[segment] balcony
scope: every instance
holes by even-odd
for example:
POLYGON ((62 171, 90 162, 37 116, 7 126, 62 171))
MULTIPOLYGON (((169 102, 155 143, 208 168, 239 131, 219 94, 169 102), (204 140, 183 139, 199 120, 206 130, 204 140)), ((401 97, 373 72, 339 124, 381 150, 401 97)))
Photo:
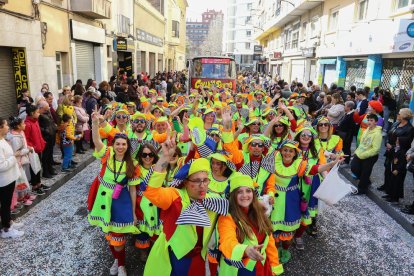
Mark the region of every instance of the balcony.
POLYGON ((111 2, 108 0, 71 0, 71 9, 72 11, 94 19, 110 19, 111 17, 111 2))
POLYGON ((273 17, 268 21, 263 24, 262 31, 254 34, 255 36, 255 40, 259 41, 278 29, 279 29, 293 20, 298 19, 298 17, 302 15, 312 9, 318 6, 324 2, 324 0, 290 0, 289 2, 285 1, 281 1, 281 6, 276 8, 275 13, 275 17, 273 17))

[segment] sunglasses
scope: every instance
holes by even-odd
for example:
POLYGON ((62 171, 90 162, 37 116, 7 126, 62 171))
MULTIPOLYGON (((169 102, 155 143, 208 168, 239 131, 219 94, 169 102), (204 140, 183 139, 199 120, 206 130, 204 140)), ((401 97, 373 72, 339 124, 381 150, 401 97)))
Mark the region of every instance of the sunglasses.
POLYGON ((154 153, 150 152, 152 153, 142 153, 141 157, 143 158, 147 158, 148 157, 153 158, 155 156, 154 153))
POLYGON ((125 114, 123 115, 117 115, 116 118, 118 119, 122 119, 120 118, 124 119, 127 119, 128 117, 129 116, 125 114))
POLYGON ((271 112, 267 115, 275 115, 275 113, 271 112))
POLYGON ((321 127, 328 127, 329 125, 329 123, 319 123, 318 126, 321 127))
POLYGON ((212 138, 216 137, 220 137, 220 135, 218 134, 210 134, 208 135, 212 137, 212 138))
POLYGON ((282 124, 275 124, 274 127, 284 127, 284 125, 282 124))
POLYGON ((256 125, 260 126, 260 123, 259 122, 255 122, 250 125, 256 125))
POLYGON ((128 138, 127 134, 123 133, 117 133, 116 135, 115 133, 114 139, 119 138, 128 139, 128 138))
POLYGON ((302 132, 300 136, 303 137, 307 137, 311 138, 314 136, 311 134, 303 133, 302 132))
POLYGON ((256 147, 263 148, 264 146, 264 144, 263 143, 259 143, 253 142, 249 144, 252 146, 250 147, 256 147))
POLYGON ((162 103, 164 101, 162 100, 157 100, 158 103, 162 103))
POLYGON ((141 119, 137 119, 133 120, 134 125, 135 124, 139 124, 140 123, 144 124, 147 122, 145 120, 141 119))

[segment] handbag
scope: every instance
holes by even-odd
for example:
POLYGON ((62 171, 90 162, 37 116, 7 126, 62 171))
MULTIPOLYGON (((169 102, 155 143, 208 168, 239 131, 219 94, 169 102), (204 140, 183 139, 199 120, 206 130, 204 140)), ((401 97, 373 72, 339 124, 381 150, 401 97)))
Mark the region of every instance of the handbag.
POLYGON ((347 195, 351 193, 355 193, 359 190, 351 184, 347 184, 338 174, 339 166, 340 165, 336 164, 327 175, 324 179, 320 186, 314 194, 314 198, 315 197, 323 201, 327 204, 332 206, 342 199, 347 195))
POLYGON ((34 174, 38 174, 41 170, 41 163, 38 154, 35 152, 31 152, 30 154, 29 152, 29 156, 30 164, 31 168, 34 173, 34 174))

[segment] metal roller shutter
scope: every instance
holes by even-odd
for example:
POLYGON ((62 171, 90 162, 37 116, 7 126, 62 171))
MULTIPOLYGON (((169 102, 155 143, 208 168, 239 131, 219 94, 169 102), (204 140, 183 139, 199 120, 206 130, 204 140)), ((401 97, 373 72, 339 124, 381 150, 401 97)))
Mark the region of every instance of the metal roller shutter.
POLYGON ((16 100, 16 96, 14 80, 12 61, 11 49, 9 48, 0 47, 0 81, 1 85, 0 94, 1 101, 0 102, 0 117, 8 119, 8 117, 17 114, 16 100))
POLYGON ((304 60, 292 60, 291 69, 291 81, 296 81, 301 82, 303 83, 307 81, 307 80, 304 79, 305 65, 304 60))
POLYGON ((76 53, 77 79, 81 79, 84 84, 86 84, 88 79, 95 79, 95 70, 94 53, 93 44, 85 42, 75 41, 76 53))
POLYGON ((335 82, 336 78, 336 65, 334 64, 325 64, 324 73, 323 83, 328 85, 328 87, 333 83, 335 82))

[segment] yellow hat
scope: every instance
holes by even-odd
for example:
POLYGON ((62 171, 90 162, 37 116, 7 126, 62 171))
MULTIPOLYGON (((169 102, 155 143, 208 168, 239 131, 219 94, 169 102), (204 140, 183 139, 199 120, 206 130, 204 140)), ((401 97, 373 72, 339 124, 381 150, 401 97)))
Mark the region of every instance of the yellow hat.
POLYGON ((251 177, 247 175, 241 174, 243 173, 236 172, 230 179, 230 193, 236 189, 242 187, 247 187, 253 189, 255 188, 254 183, 251 177))
POLYGON ((266 116, 271 112, 275 113, 276 116, 276 111, 273 109, 269 107, 268 107, 266 108, 265 109, 262 115, 262 116, 266 116))
POLYGON ((211 108, 207 108, 203 113, 203 115, 205 115, 212 112, 216 112, 211 108))
POLYGON ((206 158, 199 158, 197 159, 193 159, 188 162, 181 167, 174 176, 173 180, 170 184, 170 186, 175 187, 179 187, 183 182, 185 180, 191 175, 195 173, 201 172, 205 172, 209 173, 211 171, 209 159, 208 161, 206 158))
POLYGON ((244 143, 242 147, 243 151, 245 152, 249 152, 249 150, 248 148, 251 142, 255 140, 259 140, 263 141, 264 145, 267 146, 266 142, 270 141, 269 140, 269 138, 265 137, 265 136, 261 134, 259 135, 253 135, 247 138, 244 143))
POLYGON ((136 104, 133 102, 127 102, 126 105, 128 106, 132 106, 136 107, 136 104))
POLYGON ((299 153, 301 150, 299 148, 299 142, 290 140, 288 140, 282 144, 280 148, 287 147, 294 149, 299 153))
POLYGON ((162 116, 157 119, 156 120, 154 123, 154 127, 157 123, 168 123, 168 118, 164 116, 162 116))
POLYGON ((116 116, 118 114, 121 113, 129 114, 128 110, 122 108, 118 109, 115 113, 116 116))
POLYGON ((144 118, 142 119, 146 120, 146 115, 140 112, 136 112, 131 116, 131 120, 135 120, 139 118, 144 118))

